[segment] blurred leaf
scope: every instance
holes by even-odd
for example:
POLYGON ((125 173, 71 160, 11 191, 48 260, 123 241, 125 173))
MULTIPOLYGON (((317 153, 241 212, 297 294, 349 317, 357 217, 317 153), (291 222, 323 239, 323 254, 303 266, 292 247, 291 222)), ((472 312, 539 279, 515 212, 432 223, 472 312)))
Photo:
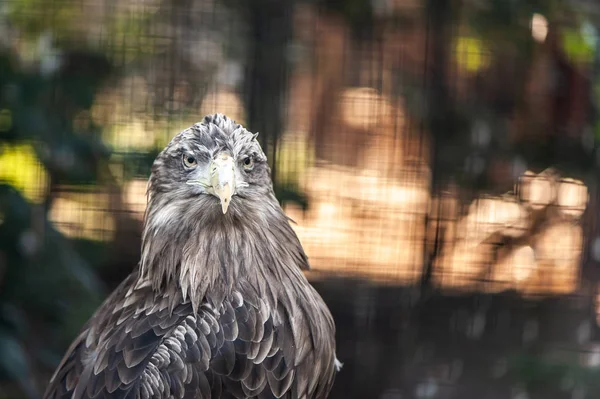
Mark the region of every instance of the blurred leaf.
POLYGON ((133 178, 140 177, 146 178, 149 176, 153 162, 158 154, 159 150, 155 150, 150 152, 125 152, 117 154, 110 159, 114 166, 120 168, 120 172, 118 173, 125 181, 133 178))
POLYGON ((491 60, 491 54, 482 40, 474 37, 466 36, 462 36, 457 39, 454 52, 459 66, 469 72, 474 73, 490 65, 491 60))
POLYGON ((591 40, 583 33, 581 29, 575 29, 565 28, 561 30, 562 45, 565 52, 570 59, 577 63, 587 64, 592 62, 595 52, 595 42, 591 40))
POLYGON ((135 13, 123 13, 115 15, 113 19, 107 25, 107 29, 111 32, 109 37, 120 38, 130 38, 128 39, 136 45, 126 45, 129 41, 123 41, 124 48, 122 50, 122 55, 125 59, 125 63, 130 62, 142 57, 153 55, 157 52, 159 41, 146 31, 152 26, 153 20, 156 14, 156 9, 145 7, 142 11, 135 13))
POLYGON ((284 136, 280 141, 276 161, 276 175, 274 178, 278 184, 297 185, 301 178, 314 163, 314 148, 310 146, 308 141, 301 136, 292 134, 284 136))
POLYGON ((20 143, 12 145, 3 145, 0 141, 0 180, 9 183, 18 190, 30 201, 39 203, 45 198, 48 181, 47 173, 37 156, 34 147, 29 143, 20 143))
POLYGON ((3 109, 1 110, 0 111, 0 133, 9 131, 12 127, 12 113, 10 109, 3 109))

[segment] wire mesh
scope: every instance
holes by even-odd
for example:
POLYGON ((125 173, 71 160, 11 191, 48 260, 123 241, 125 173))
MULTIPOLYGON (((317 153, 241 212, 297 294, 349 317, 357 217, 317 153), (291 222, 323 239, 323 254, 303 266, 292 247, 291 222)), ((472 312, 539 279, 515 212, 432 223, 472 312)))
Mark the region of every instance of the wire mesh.
MULTIPOLYGON (((139 237, 146 201, 146 183, 154 157, 175 134, 211 113, 222 112, 258 133, 270 160, 277 194, 309 256, 313 270, 307 273, 335 312, 341 353, 348 366, 334 397, 526 397, 584 397, 598 390, 591 373, 600 363, 596 338, 596 267, 600 261, 596 177, 600 162, 595 104, 597 7, 592 3, 539 4, 535 2, 477 1, 439 2, 414 0, 354 2, 180 0, 175 2, 94 0, 31 1, 9 0, 2 3, 0 46, 14 56, 20 72, 54 85, 26 104, 28 124, 11 107, 11 98, 28 96, 28 87, 3 78, 0 111, 0 179, 16 189, 31 203, 46 210, 36 215, 70 240, 98 245, 111 256, 99 270, 110 289, 139 261, 139 237), (539 387, 529 373, 549 358, 560 371, 560 389, 539 387), (40 105, 65 124, 37 126, 34 105, 40 105), (106 66, 110 71, 95 92, 86 86, 106 66), (70 143, 82 137, 94 143, 89 151, 70 143), (22 136, 10 129, 25 125, 22 136), (63 169, 82 173, 69 178, 63 169), (576 12, 587 9, 587 19, 576 12)), ((20 236, 20 246, 35 251, 35 228, 20 236)), ((7 383, 0 396, 21 395, 7 383)), ((48 367, 38 360, 36 368, 45 378, 48 367)), ((0 207, 0 228, 7 214, 0 207)))

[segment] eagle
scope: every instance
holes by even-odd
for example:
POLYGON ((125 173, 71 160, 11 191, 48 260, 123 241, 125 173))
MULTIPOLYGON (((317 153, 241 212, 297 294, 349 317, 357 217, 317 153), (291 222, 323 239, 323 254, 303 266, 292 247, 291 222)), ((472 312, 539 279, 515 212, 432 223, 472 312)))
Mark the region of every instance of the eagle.
POLYGON ((199 399, 222 398, 326 398, 342 365, 336 357, 334 320, 326 304, 302 272, 310 267, 307 256, 274 194, 267 158, 254 134, 223 114, 215 114, 177 134, 155 159, 148 182, 146 211, 144 217, 140 260, 136 268, 109 296, 85 325, 70 346, 52 377, 44 394, 45 399, 72 398, 199 399))

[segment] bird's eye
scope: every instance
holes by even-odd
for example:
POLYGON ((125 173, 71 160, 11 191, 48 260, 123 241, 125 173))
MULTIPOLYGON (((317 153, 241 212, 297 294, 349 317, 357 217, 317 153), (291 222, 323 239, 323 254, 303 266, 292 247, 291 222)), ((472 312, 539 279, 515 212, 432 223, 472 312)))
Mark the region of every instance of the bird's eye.
POLYGON ((254 159, 251 157, 246 157, 243 161, 243 163, 244 169, 248 171, 253 169, 254 165, 254 159))
POLYGON ((194 168, 197 164, 196 158, 190 155, 184 155, 183 158, 183 162, 186 168, 194 168))

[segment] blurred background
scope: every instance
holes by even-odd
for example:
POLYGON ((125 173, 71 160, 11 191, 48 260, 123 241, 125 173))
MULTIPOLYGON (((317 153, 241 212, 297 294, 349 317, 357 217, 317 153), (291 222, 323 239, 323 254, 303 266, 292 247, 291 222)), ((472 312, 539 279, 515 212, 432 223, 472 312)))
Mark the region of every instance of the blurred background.
POLYGON ((256 132, 271 162, 276 192, 306 249, 314 269, 307 274, 333 311, 338 331, 338 356, 345 365, 334 386, 331 398, 563 398, 582 399, 600 396, 600 195, 600 4, 592 0, 1 0, 0 5, 0 398, 38 398, 71 340, 108 293, 132 270, 139 258, 146 183, 154 157, 174 135, 209 113, 222 112, 256 132))

